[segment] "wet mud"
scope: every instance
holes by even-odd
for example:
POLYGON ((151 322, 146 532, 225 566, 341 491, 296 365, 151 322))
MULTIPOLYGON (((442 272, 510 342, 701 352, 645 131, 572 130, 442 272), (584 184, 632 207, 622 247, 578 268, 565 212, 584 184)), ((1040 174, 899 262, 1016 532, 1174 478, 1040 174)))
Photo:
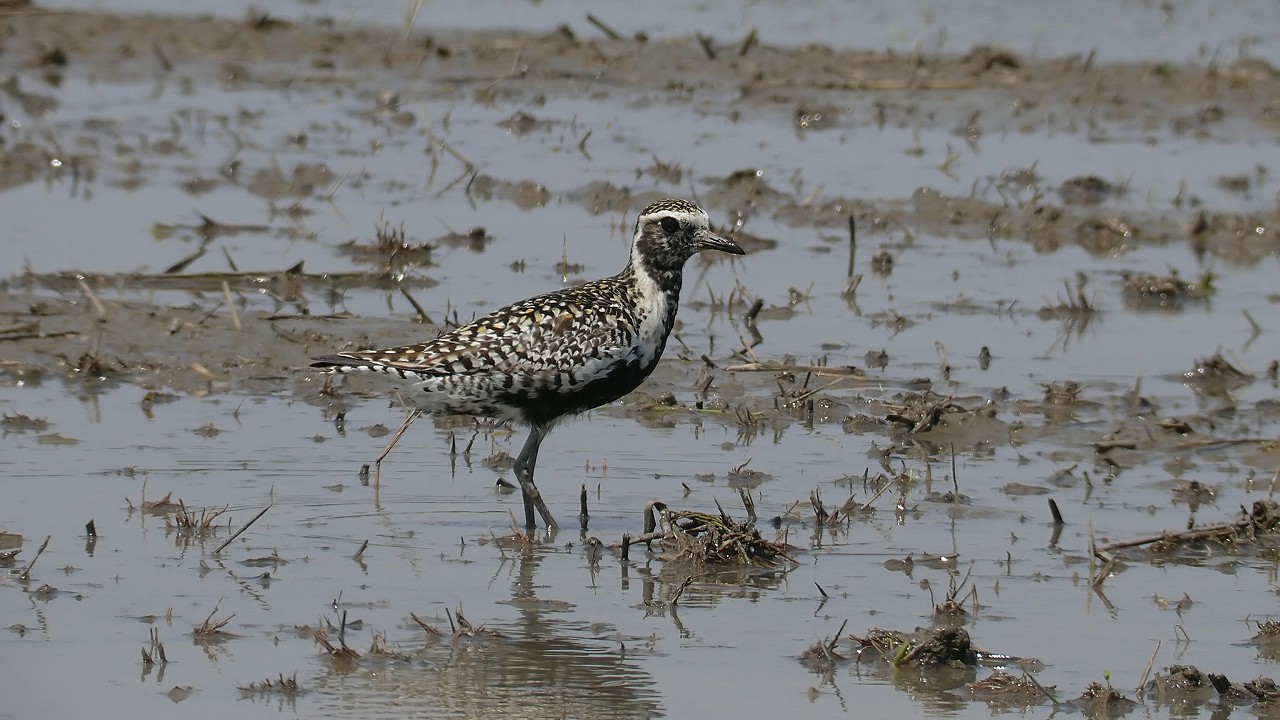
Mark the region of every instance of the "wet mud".
POLYGON ((974 717, 1063 707, 1094 718, 1140 712, 1219 717, 1266 711, 1273 699, 1280 407, 1277 401, 1280 71, 1248 53, 1118 62, 1090 50, 1047 59, 985 43, 952 54, 770 44, 765 33, 645 35, 592 15, 543 32, 380 26, 252 12, 238 20, 0 7, 0 472, 0 657, 4 712, 110 716, 172 712, 361 717, 639 717, 810 712, 974 717), (587 509, 576 529, 550 534, 513 530, 510 462, 523 431, 465 418, 418 418, 381 463, 374 463, 406 412, 381 386, 309 373, 308 359, 337 350, 412 343, 516 299, 621 269, 636 210, 663 196, 695 197, 749 255, 690 261, 678 328, 656 373, 633 395, 557 429, 541 452, 538 484, 561 522, 587 509))

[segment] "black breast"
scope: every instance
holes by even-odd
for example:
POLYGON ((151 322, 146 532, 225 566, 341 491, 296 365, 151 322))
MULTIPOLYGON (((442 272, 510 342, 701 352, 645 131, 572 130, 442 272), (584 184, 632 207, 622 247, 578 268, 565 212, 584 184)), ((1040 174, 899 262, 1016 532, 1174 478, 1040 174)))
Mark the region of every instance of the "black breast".
POLYGON ((559 392, 549 389, 535 397, 527 395, 515 398, 503 398, 504 401, 520 407, 526 421, 532 425, 546 425, 566 415, 580 413, 616 401, 634 390, 651 374, 661 353, 660 347, 653 363, 643 367, 638 359, 630 362, 620 362, 612 366, 609 371, 571 392, 559 392))

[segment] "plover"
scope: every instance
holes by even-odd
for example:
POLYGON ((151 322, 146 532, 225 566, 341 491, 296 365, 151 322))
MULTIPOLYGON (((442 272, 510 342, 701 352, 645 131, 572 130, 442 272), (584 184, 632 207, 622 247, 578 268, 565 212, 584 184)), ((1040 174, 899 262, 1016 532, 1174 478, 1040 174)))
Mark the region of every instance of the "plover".
POLYGON ((345 352, 314 359, 311 367, 339 373, 363 372, 392 381, 411 405, 424 412, 484 416, 528 426, 530 431, 513 468, 522 489, 526 526, 535 527, 535 507, 548 527, 556 526, 533 480, 541 441, 561 419, 619 399, 640 385, 658 364, 675 321, 686 260, 704 249, 741 255, 745 252, 736 243, 712 233, 706 212, 695 203, 670 198, 649 205, 638 215, 628 262, 620 274, 523 300, 420 344, 387 349, 345 352))

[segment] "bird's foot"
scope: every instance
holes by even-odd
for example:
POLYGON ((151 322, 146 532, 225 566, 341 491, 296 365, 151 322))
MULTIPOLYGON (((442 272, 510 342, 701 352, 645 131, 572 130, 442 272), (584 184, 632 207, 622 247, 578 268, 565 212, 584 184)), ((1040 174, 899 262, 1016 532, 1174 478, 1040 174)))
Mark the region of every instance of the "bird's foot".
POLYGON ((521 478, 520 482, 525 509, 526 528, 532 528, 536 527, 534 515, 535 509, 548 529, 558 529, 558 524, 551 515, 540 492, 532 480, 521 478))

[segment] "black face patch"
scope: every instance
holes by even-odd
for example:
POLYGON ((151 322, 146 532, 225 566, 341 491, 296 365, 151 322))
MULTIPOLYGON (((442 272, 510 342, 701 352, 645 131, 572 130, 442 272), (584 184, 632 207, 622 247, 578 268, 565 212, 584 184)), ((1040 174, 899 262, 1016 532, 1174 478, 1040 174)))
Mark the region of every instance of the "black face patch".
POLYGON ((678 232, 680 228, 679 222, 674 218, 668 216, 662 218, 660 221, 663 230, 669 234, 674 234, 678 232))

